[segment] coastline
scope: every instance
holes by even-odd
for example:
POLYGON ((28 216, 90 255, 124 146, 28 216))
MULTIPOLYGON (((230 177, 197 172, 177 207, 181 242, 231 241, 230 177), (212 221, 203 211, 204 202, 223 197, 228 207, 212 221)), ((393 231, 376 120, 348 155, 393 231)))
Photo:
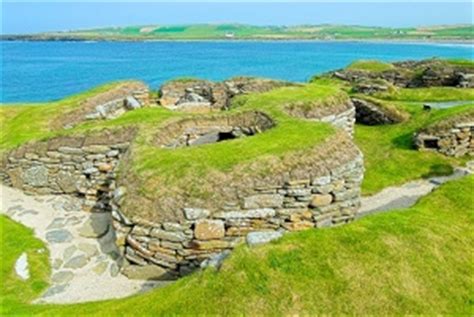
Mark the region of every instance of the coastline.
POLYGON ((422 44, 429 45, 445 45, 468 46, 474 45, 474 40, 446 39, 402 39, 380 38, 361 39, 359 38, 332 39, 321 39, 317 38, 313 39, 301 38, 283 38, 279 39, 273 38, 250 38, 228 39, 217 38, 183 39, 165 39, 159 38, 155 39, 129 38, 103 38, 93 39, 76 37, 66 38, 57 38, 53 37, 43 38, 31 38, 27 36, 8 36, 2 35, 0 38, 0 42, 83 42, 81 43, 87 42, 91 43, 98 42, 129 42, 133 43, 138 42, 205 42, 228 43, 251 42, 313 42, 336 43, 348 43, 352 42, 384 44, 411 44, 418 45, 422 44))

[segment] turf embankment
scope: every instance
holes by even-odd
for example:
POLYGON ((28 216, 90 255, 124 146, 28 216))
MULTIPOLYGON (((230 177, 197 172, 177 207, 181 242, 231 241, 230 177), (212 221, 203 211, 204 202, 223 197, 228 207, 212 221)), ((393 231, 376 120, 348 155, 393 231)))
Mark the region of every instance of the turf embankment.
POLYGON ((32 263, 33 275, 31 282, 22 282, 12 273, 14 260, 25 250, 33 251, 43 246, 31 236, 31 232, 5 217, 0 217, 3 266, 1 280, 10 292, 2 292, 2 314, 32 315, 37 314, 60 316, 83 315, 109 316, 114 315, 207 314, 236 315, 254 315, 327 314, 336 315, 346 314, 369 315, 427 314, 471 315, 473 307, 473 281, 474 263, 472 254, 474 217, 472 191, 474 187, 474 177, 470 176, 444 185, 409 209, 371 216, 346 226, 288 234, 279 241, 256 248, 239 247, 224 264, 219 273, 211 269, 187 277, 170 286, 126 299, 64 306, 56 305, 29 305, 32 295, 24 296, 22 290, 33 288, 33 281, 42 286, 29 293, 36 296, 47 280, 44 267, 44 260, 32 263))

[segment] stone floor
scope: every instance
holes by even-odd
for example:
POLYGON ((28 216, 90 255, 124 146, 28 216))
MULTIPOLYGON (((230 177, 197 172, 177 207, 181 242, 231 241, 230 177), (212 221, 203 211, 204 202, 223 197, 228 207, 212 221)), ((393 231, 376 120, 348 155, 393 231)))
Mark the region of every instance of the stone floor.
MULTIPOLYGON (((0 184, 0 200, 2 204, 0 213, 5 213, 14 220, 34 230, 36 236, 45 242, 50 254, 50 259, 52 270, 51 287, 36 301, 42 303, 66 303, 90 301, 124 297, 140 292, 145 291, 162 284, 158 282, 130 280, 119 273, 119 268, 116 261, 118 254, 114 242, 113 230, 109 230, 110 221, 108 213, 94 215, 80 210, 80 203, 77 198, 66 196, 27 196, 20 191, 0 184)), ((38 250, 39 253, 47 250, 38 250)))

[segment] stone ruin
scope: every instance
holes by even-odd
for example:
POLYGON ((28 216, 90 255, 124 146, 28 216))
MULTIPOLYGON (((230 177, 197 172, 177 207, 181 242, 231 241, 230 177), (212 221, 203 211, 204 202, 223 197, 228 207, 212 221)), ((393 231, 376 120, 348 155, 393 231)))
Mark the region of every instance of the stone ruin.
POLYGON ((172 110, 176 110, 198 112, 205 112, 228 109, 230 105, 230 100, 236 96, 244 94, 253 93, 265 92, 276 88, 288 86, 294 86, 297 84, 286 82, 267 79, 247 77, 240 77, 220 82, 214 82, 205 80, 191 79, 176 80, 168 82, 161 86, 159 93, 159 104, 164 107, 172 110))
POLYGON ((53 123, 54 128, 71 128, 86 121, 95 120, 107 120, 116 118, 129 111, 143 107, 150 106, 150 92, 148 86, 142 82, 134 81, 124 82, 104 92, 95 95, 82 102, 80 106, 58 118, 53 123))
MULTIPOLYGON (((131 278, 160 279, 175 279, 205 266, 216 265, 235 247, 245 241, 253 244, 264 243, 279 237, 286 232, 344 224, 354 220, 360 205, 360 188, 364 171, 362 154, 351 140, 355 119, 355 109, 349 99, 343 99, 341 104, 331 108, 327 107, 321 112, 301 112, 299 105, 288 105, 287 111, 292 115, 311 120, 329 122, 339 131, 304 155, 296 155, 290 164, 272 169, 271 175, 258 175, 248 174, 244 177, 229 178, 226 183, 213 183, 214 194, 225 199, 190 203, 183 197, 167 197, 167 210, 156 209, 144 218, 126 206, 127 199, 136 200, 135 191, 117 172, 121 162, 127 162, 136 133, 136 129, 104 130, 83 136, 62 136, 23 145, 4 155, 0 172, 2 182, 31 194, 68 194, 81 198, 84 209, 93 212, 110 212, 116 244, 121 252, 121 271, 131 278)), ((153 139, 154 145, 169 150, 189 146, 195 146, 255 135, 272 129, 276 123, 263 112, 251 111, 225 115, 211 115, 181 119, 162 127, 153 139)), ((77 124, 97 111, 97 107, 118 100, 125 103, 130 95, 141 105, 149 104, 148 95, 141 85, 124 87, 90 98, 85 104, 85 108, 73 112, 72 125, 77 124)), ((252 86, 235 84, 235 91, 231 92, 232 85, 226 82, 226 97, 255 90, 267 90, 274 84, 252 86)), ((229 99, 223 103, 215 103, 219 109, 225 108, 229 99)), ((124 111, 110 111, 112 117, 124 111)), ((212 96, 218 96, 213 89, 212 96)))
POLYGON ((169 148, 176 148, 190 146, 195 146, 219 142, 239 138, 251 136, 266 131, 274 126, 273 120, 268 116, 261 112, 247 112, 231 116, 224 116, 206 117, 191 119, 186 119, 169 125, 164 128, 157 134, 155 143, 159 146, 169 148))
POLYGON ((355 92, 366 93, 371 93, 389 90, 391 85, 403 88, 431 87, 436 86, 447 86, 465 88, 474 88, 474 68, 467 66, 455 65, 436 59, 430 60, 397 62, 392 64, 395 68, 379 72, 375 72, 353 69, 343 69, 328 73, 328 75, 354 84, 355 92))
POLYGON ((474 112, 472 112, 466 116, 455 117, 428 127, 415 133, 414 140, 416 146, 419 150, 434 151, 450 156, 459 157, 466 155, 474 156, 474 112))

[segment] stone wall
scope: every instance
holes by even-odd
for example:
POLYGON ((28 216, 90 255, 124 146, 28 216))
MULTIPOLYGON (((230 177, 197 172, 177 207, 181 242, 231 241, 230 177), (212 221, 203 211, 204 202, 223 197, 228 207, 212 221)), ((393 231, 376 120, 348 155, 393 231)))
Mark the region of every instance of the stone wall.
POLYGON ((360 205, 360 187, 363 176, 363 155, 359 154, 335 168, 310 179, 295 179, 280 183, 253 188, 250 194, 241 197, 239 201, 229 202, 217 210, 188 207, 182 209, 183 216, 181 220, 157 223, 152 221, 138 218, 130 219, 121 212, 121 203, 128 193, 126 187, 120 187, 115 190, 112 202, 112 210, 113 222, 117 237, 117 245, 121 248, 129 264, 124 269, 124 273, 130 277, 165 279, 178 277, 193 271, 203 265, 207 265, 222 257, 246 238, 264 242, 280 237, 285 232, 324 227, 346 223, 353 220, 360 205))
POLYGON ((427 129, 416 134, 415 137, 415 144, 418 149, 423 150, 437 151, 446 155, 458 157, 466 155, 474 155, 474 122, 463 122, 455 123, 450 127, 427 129))
POLYGON ((141 82, 124 82, 104 92, 95 95, 83 101, 73 111, 67 112, 63 115, 57 118, 53 123, 54 128, 70 128, 85 121, 94 120, 107 120, 116 118, 128 111, 129 111, 150 105, 149 90, 148 86, 141 82))
POLYGON ((351 98, 356 110, 356 122, 367 125, 378 125, 399 123, 403 120, 401 116, 397 116, 387 111, 382 107, 373 102, 358 98, 351 98))
POLYGON ((82 137, 60 137, 51 139, 47 141, 27 144, 9 153, 3 157, 0 175, 3 183, 20 189, 31 194, 73 194, 85 200, 83 206, 85 210, 92 210, 96 209, 102 211, 108 209, 109 193, 115 180, 115 171, 121 157, 126 151, 134 134, 133 130, 127 129, 117 132, 106 131, 98 135, 82 137))
POLYGON ((209 116, 191 119, 186 119, 169 124, 158 132, 155 139, 155 144, 162 147, 173 148, 199 145, 254 135, 266 131, 274 126, 273 120, 268 116, 261 112, 247 112, 229 115, 209 116))
POLYGON ((204 80, 195 79, 170 81, 161 86, 159 104, 168 109, 197 112, 202 112, 228 109, 230 105, 230 100, 237 95, 252 93, 265 92, 280 87, 297 85, 292 83, 274 80, 248 77, 239 77, 220 82, 215 82, 204 80))

